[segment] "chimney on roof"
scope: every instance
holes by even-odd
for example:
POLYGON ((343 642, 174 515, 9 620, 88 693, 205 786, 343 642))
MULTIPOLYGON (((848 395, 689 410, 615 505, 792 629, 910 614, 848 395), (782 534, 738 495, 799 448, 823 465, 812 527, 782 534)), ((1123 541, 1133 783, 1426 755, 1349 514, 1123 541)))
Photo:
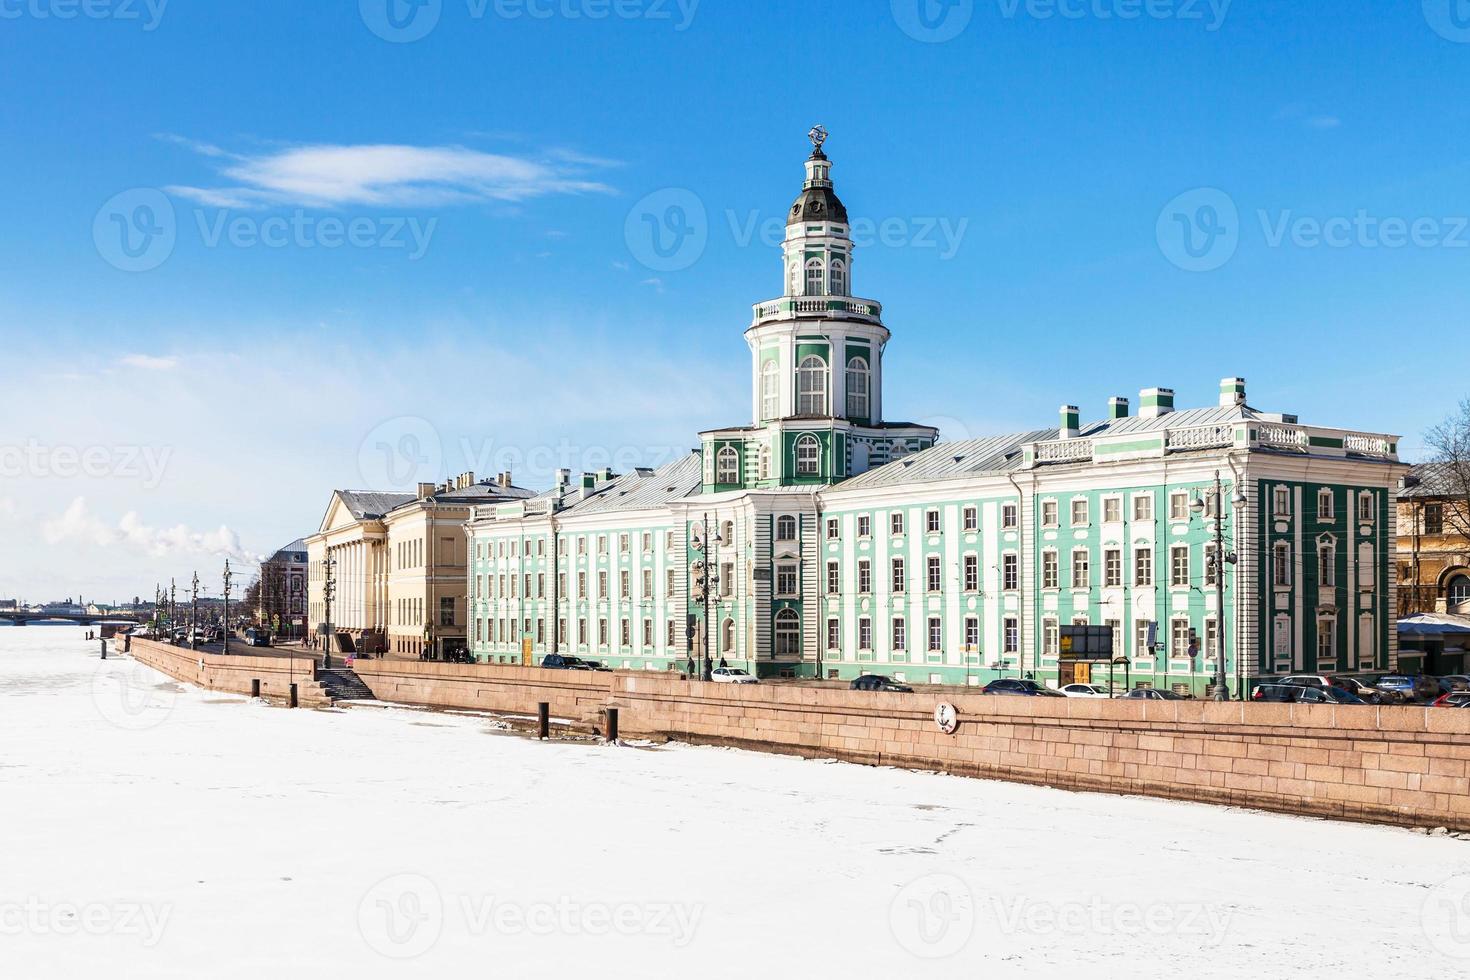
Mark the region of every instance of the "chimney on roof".
POLYGON ((581 476, 581 485, 578 500, 585 500, 595 488, 597 480, 597 475, 592 473, 583 473, 581 476))
POLYGON ((1125 419, 1129 417, 1130 405, 1128 397, 1116 396, 1109 399, 1108 408, 1108 419, 1113 420, 1125 419))
POLYGON ((1167 388, 1150 388, 1143 390, 1140 394, 1140 410, 1139 417, 1148 419, 1161 417, 1174 412, 1174 390, 1167 388))
POLYGON ((605 482, 613 479, 613 474, 611 469, 606 467, 596 471, 596 476, 599 482, 605 482))
POLYGON ((436 485, 433 483, 424 483, 422 482, 417 485, 417 498, 422 500, 433 496, 436 490, 436 485))
POLYGON ((1220 385, 1220 407, 1228 408, 1246 405, 1246 383, 1244 378, 1235 377, 1222 379, 1220 385))
POLYGON ((1080 430, 1080 409, 1074 405, 1065 405, 1060 407, 1060 421, 1058 438, 1063 439, 1074 439, 1078 437, 1080 430))
POLYGON ((499 474, 497 482, 499 487, 506 488, 510 488, 512 485, 512 475, 510 470, 507 470, 500 474, 499 474))
POLYGON ((564 468, 556 469, 555 482, 557 487, 562 488, 568 486, 570 482, 571 470, 564 468))

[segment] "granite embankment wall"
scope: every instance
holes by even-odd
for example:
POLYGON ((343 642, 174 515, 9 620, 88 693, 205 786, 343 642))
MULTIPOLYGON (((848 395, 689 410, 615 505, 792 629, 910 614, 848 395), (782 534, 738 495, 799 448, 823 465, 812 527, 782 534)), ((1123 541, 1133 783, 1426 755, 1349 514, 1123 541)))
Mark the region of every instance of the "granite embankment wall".
POLYGON ((660 674, 567 672, 522 667, 358 661, 356 671, 381 700, 532 715, 541 700, 550 703, 553 715, 601 731, 607 706, 619 707, 621 733, 979 776, 1079 790, 1134 794, 1242 806, 1313 816, 1470 831, 1470 711, 1428 708, 988 697, 956 689, 951 693, 882 694, 783 684, 741 686, 691 682, 660 674), (939 731, 932 713, 941 700, 958 708, 960 726, 952 736, 939 731))
POLYGON ((298 703, 303 706, 322 706, 330 703, 321 685, 313 680, 314 662, 311 658, 280 655, 262 656, 238 655, 222 656, 132 637, 130 654, 134 659, 178 680, 209 689, 250 695, 253 680, 260 680, 262 696, 283 701, 288 698, 290 683, 296 683, 298 691, 298 703))

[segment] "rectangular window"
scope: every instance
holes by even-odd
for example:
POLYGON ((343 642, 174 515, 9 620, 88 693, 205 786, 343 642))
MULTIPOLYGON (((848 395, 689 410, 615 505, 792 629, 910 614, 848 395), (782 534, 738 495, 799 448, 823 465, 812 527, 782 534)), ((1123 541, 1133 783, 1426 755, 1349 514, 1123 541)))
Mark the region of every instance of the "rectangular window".
POLYGON ((826 535, 828 539, 837 539, 840 535, 839 519, 835 518, 829 518, 826 523, 826 535))
POLYGON ((1290 545, 1285 542, 1277 542, 1273 547, 1273 584, 1278 587, 1290 587, 1292 580, 1292 562, 1290 545))
POLYGON ((1318 491, 1317 505, 1318 519, 1322 521, 1331 521, 1334 517, 1334 498, 1331 489, 1324 488, 1318 491))
POLYGON ((652 598, 654 582, 654 578, 652 569, 643 569, 641 576, 641 581, 642 595, 644 599, 652 598))
POLYGON ((871 651, 872 647, 872 622, 870 618, 866 617, 860 617, 858 621, 858 648, 862 651, 871 651))
POLYGON ((973 506, 964 507, 963 514, 963 527, 966 532, 976 531, 978 528, 978 509, 973 506))
POLYGON ((900 536, 904 534, 904 525, 905 527, 904 514, 901 512, 893 512, 890 518, 890 526, 891 534, 895 536, 900 536))
POLYGON ((1121 557, 1121 549, 1107 549, 1104 551, 1105 573, 1104 586, 1109 587, 1118 587, 1122 586, 1121 557))
POLYGON ((904 592, 906 587, 904 558, 893 558, 891 564, 891 588, 894 593, 900 593, 904 592))
POLYGON ((1153 554, 1151 548, 1138 548, 1135 552, 1135 587, 1146 587, 1153 585, 1153 554))
POLYGON ((440 602, 440 626, 451 627, 455 625, 455 601, 453 597, 441 597, 440 602))
POLYGON ((1149 648, 1149 632, 1152 625, 1151 621, 1141 620, 1136 622, 1135 646, 1134 657, 1139 658, 1151 657, 1153 652, 1149 648))
POLYGON ((1178 659, 1186 657, 1188 653, 1190 628, 1189 621, 1185 619, 1173 619, 1171 622, 1169 656, 1174 659, 1178 659))
POLYGON ((545 581, 546 577, 544 573, 537 573, 536 580, 536 596, 539 600, 545 598, 545 581))
POLYGON ((1273 514, 1278 517, 1289 517, 1291 513, 1291 500, 1290 487, 1276 487, 1273 492, 1273 514))
POLYGON ((653 622, 650 618, 642 620, 642 645, 646 648, 652 648, 654 644, 654 631, 653 622))
POLYGON ((666 532, 666 549, 670 551, 674 550, 677 546, 677 532, 671 530, 666 532))
POLYGON ((666 595, 672 597, 675 595, 677 582, 676 569, 671 568, 666 570, 666 595))
POLYGON ((604 647, 608 644, 609 636, 609 625, 607 619, 603 618, 598 620, 598 641, 599 647, 604 647))
POLYGON ((1014 504, 1006 504, 1002 506, 1002 529, 1014 529, 1018 527, 1018 507, 1014 504))
POLYGON ((1330 588, 1335 586, 1335 569, 1336 565, 1335 554, 1335 548, 1330 545, 1321 545, 1319 549, 1318 558, 1319 585, 1330 588))
POLYGON ((597 553, 600 555, 607 553, 607 547, 608 543, 606 535, 598 535, 597 540, 597 553))
POLYGON ((827 564, 827 593, 834 596, 840 592, 840 567, 837 561, 829 561, 827 564))
POLYGON ((651 532, 643 532, 641 535, 641 551, 646 554, 653 552, 653 536, 651 532))
POLYGON ((587 599, 587 573, 584 571, 578 571, 578 597, 581 599, 587 599))
POLYGON ((1375 496, 1369 493, 1359 494, 1358 501, 1358 518, 1360 522, 1372 522, 1375 518, 1375 496))
POLYGON ((1110 629, 1112 642, 1112 651, 1114 659, 1123 655, 1122 631, 1120 620, 1112 619, 1104 620, 1104 625, 1110 629))
POLYGON ((720 592, 723 597, 728 598, 734 595, 736 577, 735 572, 735 566, 733 562, 726 562, 721 565, 720 578, 720 592))
POLYGON ((862 594, 871 594, 871 569, 869 559, 860 559, 858 563, 858 592, 862 594))
POLYGON ((1427 535, 1442 535, 1444 524, 1443 517, 1443 505, 1439 503, 1426 503, 1423 509, 1423 533, 1427 535))
POLYGON ((1002 589, 1008 591, 1015 591, 1018 587, 1018 556, 1013 553, 1008 553, 1002 556, 1002 589))
POLYGON ((1058 506, 1056 500, 1044 500, 1041 505, 1041 514, 1043 527, 1054 527, 1058 526, 1058 506))
POLYGON ((894 651, 902 651, 906 649, 906 621, 902 618, 894 618, 892 621, 892 646, 894 651))
POLYGON ((1170 582, 1172 588, 1187 588, 1190 584, 1189 549, 1187 545, 1173 546, 1170 552, 1170 582))
POLYGON ((1121 499, 1116 497, 1108 497, 1103 499, 1103 506, 1104 522, 1109 523, 1116 523, 1121 521, 1121 499))
POLYGON ((1143 494, 1133 497, 1133 520, 1138 521, 1151 521, 1153 517, 1153 495, 1143 494))
POLYGON ((975 592, 979 590, 979 579, 978 556, 973 554, 966 554, 964 558, 964 591, 969 592, 975 592))
POLYGON ((794 596, 797 592, 797 566, 789 563, 784 563, 777 566, 776 582, 777 586, 777 594, 785 596, 794 596))
POLYGON ((1077 589, 1090 589, 1090 553, 1085 550, 1077 550, 1072 553, 1072 588, 1077 589))
POLYGON ((941 528, 941 519, 939 510, 928 510, 926 513, 926 533, 933 534, 939 533, 941 528))
POLYGON ((597 574, 597 594, 599 598, 604 598, 609 595, 608 578, 608 573, 600 570, 597 574))
POLYGON ((840 620, 836 618, 827 618, 827 649, 833 651, 840 650, 840 620))
POLYGON ((1054 657, 1058 656, 1059 640, 1059 625, 1057 620, 1049 618, 1044 620, 1042 628, 1043 642, 1042 655, 1048 657, 1054 657))
POLYGON ((857 535, 860 537, 871 537, 871 517, 868 515, 859 515, 857 519, 857 535))
POLYGON ((928 556, 927 561, 927 592, 938 592, 942 590, 942 570, 941 561, 938 556, 928 556))
POLYGON ((588 639, 588 624, 587 619, 583 618, 578 620, 578 643, 583 646, 587 645, 588 639))
POLYGON ((625 619, 620 619, 620 630, 621 646, 626 647, 631 646, 631 624, 629 620, 625 619))
POLYGON ((964 637, 965 651, 969 653, 979 652, 979 621, 977 616, 967 616, 964 621, 965 639, 964 637))
POLYGON ((943 648, 942 621, 940 617, 930 617, 928 620, 928 652, 940 652, 943 648))
POLYGON ((1086 526, 1089 522, 1089 505, 1087 499, 1078 499, 1071 502, 1071 522, 1073 526, 1086 526))
POLYGON ((677 620, 671 619, 666 622, 666 646, 671 651, 677 647, 677 620))
POLYGON ((1008 654, 1017 653, 1019 648, 1019 635, 1018 620, 1012 617, 1008 617, 1003 620, 1003 652, 1008 654))
POLYGON ((1057 552, 1050 550, 1042 552, 1042 589, 1058 589, 1058 569, 1059 561, 1057 552))
POLYGON ((559 619, 557 626, 557 637, 559 645, 567 643, 567 620, 559 619))
POLYGON ((1189 500, 1187 491, 1175 491, 1170 494, 1169 503, 1170 521, 1187 521, 1189 517, 1189 500))
POLYGON ((620 597, 625 598, 629 597, 631 593, 630 586, 630 572, 626 570, 621 570, 619 574, 619 593, 620 597))
POLYGON ((630 535, 627 533, 621 533, 619 536, 619 554, 628 554, 630 549, 630 535))
POLYGON ((1218 571, 1216 557, 1216 546, 1212 543, 1206 543, 1204 547, 1204 583, 1207 587, 1216 585, 1218 571))
POLYGON ((1218 621, 1212 618, 1205 621, 1205 627, 1203 653, 1206 659, 1214 660, 1218 653, 1218 621))

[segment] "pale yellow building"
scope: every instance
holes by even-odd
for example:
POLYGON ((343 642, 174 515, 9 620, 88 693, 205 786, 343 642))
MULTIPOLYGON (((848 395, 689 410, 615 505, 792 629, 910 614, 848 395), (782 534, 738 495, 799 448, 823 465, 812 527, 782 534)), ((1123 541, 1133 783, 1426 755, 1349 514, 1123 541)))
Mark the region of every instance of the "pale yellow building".
POLYGON ((443 484, 420 484, 417 493, 335 490, 317 533, 307 538, 311 635, 322 637, 330 627, 335 651, 360 655, 442 659, 466 646, 466 545, 464 527, 475 504, 515 501, 532 493, 510 485, 510 473, 500 474, 495 481, 476 482, 471 472, 443 484), (329 581, 333 592, 329 610, 327 592, 329 581))

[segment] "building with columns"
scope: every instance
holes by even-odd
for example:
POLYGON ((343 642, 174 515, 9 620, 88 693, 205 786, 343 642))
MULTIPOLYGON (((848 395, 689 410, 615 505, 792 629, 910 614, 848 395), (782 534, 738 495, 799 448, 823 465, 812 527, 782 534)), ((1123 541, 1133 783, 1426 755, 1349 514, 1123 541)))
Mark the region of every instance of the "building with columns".
POLYGON ((331 632, 336 650, 358 654, 440 659, 467 646, 465 594, 467 567, 463 527, 476 504, 521 499, 531 492, 512 486, 508 472, 491 481, 477 482, 471 472, 443 484, 420 484, 416 493, 334 490, 317 533, 307 538, 309 619, 313 637, 331 632))
POLYGON ((707 656, 762 676, 850 677, 881 672, 909 682, 977 685, 1017 673, 1055 682, 1087 674, 1061 657, 1065 626, 1107 627, 1119 682, 1204 692, 1223 652, 1233 692, 1265 676, 1302 671, 1392 670, 1397 665, 1394 582, 1395 490, 1403 470, 1394 436, 1303 424, 1295 415, 1252 408, 1244 380, 1229 376, 1206 407, 1176 409, 1173 389, 1142 389, 1135 414, 1128 397, 1116 396, 1089 422, 1077 406, 1064 405, 1052 427, 946 443, 933 427, 886 421, 882 361, 890 336, 878 301, 854 297, 855 259, 846 209, 837 195, 819 127, 782 247, 782 297, 757 304, 744 337, 751 353, 751 422, 704 432, 693 455, 657 470, 560 476, 554 489, 529 499, 477 505, 468 524, 470 649, 484 663, 536 663, 549 652, 575 655, 623 669, 675 670, 707 656), (1225 548, 1215 548, 1217 511, 1225 548))

